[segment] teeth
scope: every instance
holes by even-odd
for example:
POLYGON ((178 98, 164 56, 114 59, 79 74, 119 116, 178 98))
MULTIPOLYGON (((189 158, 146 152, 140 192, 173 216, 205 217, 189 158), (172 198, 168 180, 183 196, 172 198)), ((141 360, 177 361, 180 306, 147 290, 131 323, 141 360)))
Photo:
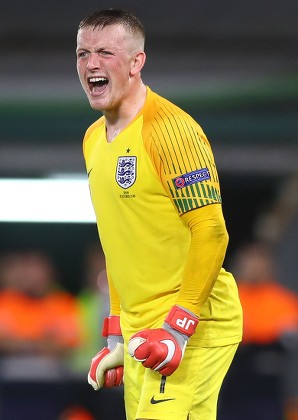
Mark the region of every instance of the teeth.
POLYGON ((91 83, 102 82, 106 81, 107 79, 103 77, 92 77, 94 78, 90 78, 89 80, 91 83))

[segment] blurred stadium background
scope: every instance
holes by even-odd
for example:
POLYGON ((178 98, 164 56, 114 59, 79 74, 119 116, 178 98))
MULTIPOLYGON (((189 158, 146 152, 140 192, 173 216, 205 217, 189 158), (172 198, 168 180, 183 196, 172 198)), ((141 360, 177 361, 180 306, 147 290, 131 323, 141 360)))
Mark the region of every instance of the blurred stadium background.
MULTIPOLYGON (((273 245, 281 283, 297 292, 298 250, 298 101, 298 3, 294 0, 253 0, 249 1, 189 0, 183 2, 176 0, 75 1, 2 0, 0 10, 0 40, 1 50, 0 83, 0 183, 8 179, 86 179, 81 149, 82 138, 88 125, 97 118, 97 114, 90 109, 77 78, 75 64, 76 29, 80 20, 95 9, 114 7, 131 9, 142 19, 147 32, 147 62, 142 78, 150 87, 183 107, 201 124, 213 147, 220 175, 224 210, 230 237, 227 265, 233 254, 243 244, 253 239, 267 240, 273 245)), ((29 248, 39 248, 52 255, 61 272, 64 287, 74 294, 81 288, 83 265, 82 257, 87 247, 98 239, 94 222, 44 222, 0 219, 0 252, 29 248)), ((11 197, 1 196, 1 201, 6 207, 11 197)), ((65 205, 63 201, 54 203, 56 208, 65 205)), ((100 419, 113 419, 103 414, 100 419)), ((1 393, 0 389, 0 419, 1 415, 1 393)), ((20 209, 25 203, 18 202, 20 209)))

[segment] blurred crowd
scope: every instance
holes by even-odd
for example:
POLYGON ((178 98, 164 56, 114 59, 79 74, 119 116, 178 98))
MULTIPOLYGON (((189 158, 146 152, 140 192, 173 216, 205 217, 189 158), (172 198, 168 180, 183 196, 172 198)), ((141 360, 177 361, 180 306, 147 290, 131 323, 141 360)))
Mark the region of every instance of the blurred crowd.
POLYGON ((274 250, 271 245, 257 241, 245 245, 238 249, 232 259, 230 268, 235 276, 243 309, 243 339, 232 365, 231 371, 223 388, 222 399, 224 401, 222 410, 223 414, 222 420, 252 420, 262 420, 266 419, 275 420, 298 420, 298 296, 296 292, 284 286, 278 278, 276 260, 274 250))
POLYGON ((99 246, 91 247, 86 252, 84 263, 84 275, 80 291, 76 294, 64 289, 63 283, 54 261, 45 253, 33 250, 3 254, 0 259, 0 418, 19 419, 47 418, 57 420, 59 409, 61 413, 61 420, 76 420, 93 419, 91 413, 79 405, 74 405, 75 399, 70 399, 71 405, 64 408, 62 399, 65 392, 61 387, 60 398, 52 399, 41 397, 30 404, 28 395, 26 402, 22 401, 23 397, 8 392, 9 387, 16 389, 41 384, 63 384, 78 381, 86 381, 90 360, 102 346, 101 327, 103 317, 107 315, 108 307, 107 287, 104 258, 99 246))
POLYGON ((37 358, 51 359, 62 361, 65 369, 85 369, 88 357, 101 345, 100 325, 108 306, 106 299, 106 281, 104 263, 104 258, 99 249, 90 248, 86 254, 85 277, 80 292, 76 295, 64 289, 55 264, 48 255, 37 251, 28 251, 12 253, 3 256, 0 260, 0 349, 2 360, 6 357, 32 357, 36 363, 37 358), (84 362, 74 361, 82 347, 85 353, 84 362))
MULTIPOLYGON (((47 254, 33 250, 3 254, 0 258, 0 418, 17 419, 22 403, 22 419, 44 418, 64 420, 89 420, 106 417, 100 414, 101 410, 90 406, 81 395, 93 392, 76 386, 87 386, 86 376, 91 358, 105 344, 101 335, 102 318, 107 316, 109 308, 104 256, 98 245, 92 245, 86 251, 84 258, 84 273, 80 290, 75 294, 65 289, 54 261, 47 254), (20 395, 8 394, 9 385, 21 384, 37 384, 41 396, 30 405, 28 396, 25 404, 20 395), (41 384, 52 382, 56 384, 56 397, 51 400, 42 395, 41 384), (72 397, 65 399, 65 384, 72 384, 72 397), (64 385, 64 391, 59 394, 59 383, 64 385), (44 417, 45 409, 49 412, 57 413, 44 417), (59 395, 61 399, 59 407, 54 407, 59 401, 59 395), (74 395, 80 392, 81 400, 74 395)), ((219 407, 219 420, 259 419, 282 420, 298 420, 297 354, 298 346, 298 298, 295 292, 287 288, 278 280, 272 249, 264 243, 251 243, 238 250, 232 260, 230 268, 236 277, 244 314, 244 337, 223 389, 219 407)), ((121 402, 122 393, 118 390, 112 397, 121 402)), ((120 414, 108 418, 120 420, 120 414)))

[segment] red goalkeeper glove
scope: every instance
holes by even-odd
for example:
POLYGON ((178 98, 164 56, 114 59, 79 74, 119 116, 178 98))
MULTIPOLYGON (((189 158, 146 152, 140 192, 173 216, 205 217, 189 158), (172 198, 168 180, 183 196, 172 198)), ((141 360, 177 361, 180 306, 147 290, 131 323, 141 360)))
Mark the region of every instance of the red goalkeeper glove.
POLYGON ((108 347, 105 347, 92 358, 90 369, 88 375, 88 382, 96 391, 102 387, 109 387, 118 386, 123 384, 123 366, 124 360, 123 339, 120 326, 120 320, 119 316, 110 316, 104 319, 102 336, 107 337, 108 347))
POLYGON ((162 327, 157 329, 146 329, 132 336, 129 342, 128 347, 129 354, 136 360, 142 362, 143 366, 158 372, 165 376, 171 375, 178 367, 183 357, 186 345, 189 339, 193 334, 200 319, 191 312, 179 306, 174 305, 171 309, 162 327))

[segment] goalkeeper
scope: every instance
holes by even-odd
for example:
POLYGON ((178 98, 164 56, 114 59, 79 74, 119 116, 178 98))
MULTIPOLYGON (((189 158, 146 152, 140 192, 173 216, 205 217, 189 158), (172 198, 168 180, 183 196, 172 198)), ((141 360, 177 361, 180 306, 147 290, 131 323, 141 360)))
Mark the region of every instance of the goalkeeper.
POLYGON ((88 380, 94 389, 122 384, 124 371, 124 394, 127 419, 192 420, 216 420, 218 394, 242 336, 242 313, 234 277, 222 268, 228 241, 222 209, 219 181, 211 147, 201 127, 184 111, 156 93, 143 83, 141 74, 146 58, 144 50, 144 29, 137 17, 125 11, 111 9, 95 12, 80 22, 77 38, 77 68, 80 81, 92 108, 104 114, 87 129, 83 144, 83 149, 93 206, 95 211, 100 240, 105 254, 110 296, 110 315, 104 322, 103 335, 107 337, 107 346, 92 359, 88 380))

